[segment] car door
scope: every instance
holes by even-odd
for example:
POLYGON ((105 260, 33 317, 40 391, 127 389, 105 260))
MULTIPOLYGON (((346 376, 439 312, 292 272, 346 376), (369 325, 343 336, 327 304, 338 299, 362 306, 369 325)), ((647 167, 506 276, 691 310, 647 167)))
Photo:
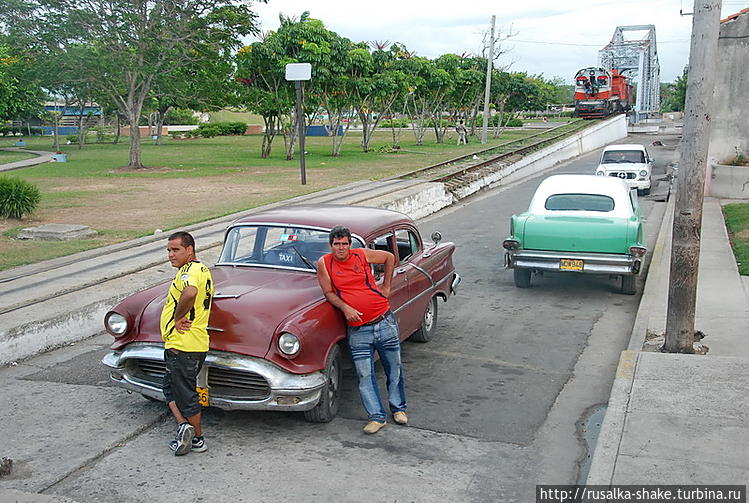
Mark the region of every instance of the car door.
MULTIPOLYGON (((407 327, 411 324, 409 319, 405 315, 403 307, 409 302, 409 295, 407 278, 405 274, 394 274, 391 283, 391 291, 388 299, 392 310, 395 314, 400 326, 400 335, 401 341, 412 333, 407 331, 407 327)), ((395 245, 394 234, 392 230, 388 230, 380 233, 368 241, 367 246, 372 249, 388 251, 395 256, 395 269, 399 267, 397 251, 395 245)), ((376 264, 373 268, 373 273, 378 285, 382 285, 383 267, 376 264)))
POLYGON ((433 281, 428 269, 430 265, 428 264, 430 255, 424 252, 422 243, 416 230, 407 226, 395 230, 396 246, 398 253, 398 265, 395 270, 394 275, 405 275, 408 285, 409 301, 403 308, 404 329, 410 334, 417 330, 422 324, 424 313, 430 300, 433 287, 433 281))

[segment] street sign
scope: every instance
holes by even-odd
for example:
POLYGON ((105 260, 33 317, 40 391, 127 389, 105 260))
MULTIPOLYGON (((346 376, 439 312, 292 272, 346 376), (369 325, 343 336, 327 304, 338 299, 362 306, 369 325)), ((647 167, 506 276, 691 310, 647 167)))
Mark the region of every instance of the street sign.
POLYGON ((301 181, 302 186, 306 184, 305 149, 305 129, 303 107, 303 81, 311 79, 311 71, 312 67, 310 63, 290 63, 285 66, 285 79, 288 81, 294 81, 296 92, 296 120, 298 128, 299 146, 301 181))
POLYGON ((310 63, 290 63, 285 66, 285 79, 288 81, 302 81, 311 79, 311 71, 312 67, 310 63))

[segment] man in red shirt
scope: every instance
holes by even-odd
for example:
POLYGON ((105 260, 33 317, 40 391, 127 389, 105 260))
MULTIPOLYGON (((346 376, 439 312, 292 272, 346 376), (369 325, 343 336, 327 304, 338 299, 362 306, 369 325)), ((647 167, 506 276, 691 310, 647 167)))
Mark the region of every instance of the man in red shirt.
POLYGON ((364 248, 352 248, 351 233, 346 227, 338 226, 332 229, 329 235, 329 243, 333 252, 321 257, 317 269, 318 279, 326 299, 343 313, 347 323, 348 340, 353 362, 357 373, 360 395, 369 420, 363 431, 369 434, 375 433, 385 426, 387 415, 382 403, 377 383, 374 362, 374 351, 378 353, 386 375, 389 405, 395 422, 404 425, 408 423, 402 366, 398 323, 390 308, 388 300, 395 261, 394 255, 387 251, 364 248), (381 287, 375 283, 370 264, 384 264, 384 278, 381 287))

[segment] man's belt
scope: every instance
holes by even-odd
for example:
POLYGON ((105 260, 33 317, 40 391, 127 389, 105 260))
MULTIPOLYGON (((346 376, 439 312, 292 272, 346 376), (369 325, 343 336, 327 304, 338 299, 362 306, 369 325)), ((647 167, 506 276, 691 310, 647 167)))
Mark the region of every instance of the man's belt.
POLYGON ((392 314, 391 310, 388 310, 381 315, 373 319, 366 323, 362 324, 362 326, 365 326, 374 325, 382 321, 390 315, 392 314))

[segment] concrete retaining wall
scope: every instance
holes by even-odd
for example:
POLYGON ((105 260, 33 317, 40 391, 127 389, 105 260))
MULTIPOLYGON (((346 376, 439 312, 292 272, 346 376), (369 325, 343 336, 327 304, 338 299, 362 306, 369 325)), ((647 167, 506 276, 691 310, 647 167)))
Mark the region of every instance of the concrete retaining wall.
MULTIPOLYGON (((494 187, 504 183, 510 183, 529 176, 534 175, 564 161, 596 149, 627 136, 627 127, 625 115, 619 115, 578 133, 560 142, 526 156, 517 162, 503 166, 500 170, 479 178, 469 185, 457 190, 455 194, 457 198, 461 199, 486 187, 494 187)), ((591 164, 591 174, 594 174, 596 166, 591 164)))
POLYGON ((712 163, 708 171, 709 179, 707 186, 709 195, 718 198, 741 199, 749 199, 749 166, 735 166, 712 163))

